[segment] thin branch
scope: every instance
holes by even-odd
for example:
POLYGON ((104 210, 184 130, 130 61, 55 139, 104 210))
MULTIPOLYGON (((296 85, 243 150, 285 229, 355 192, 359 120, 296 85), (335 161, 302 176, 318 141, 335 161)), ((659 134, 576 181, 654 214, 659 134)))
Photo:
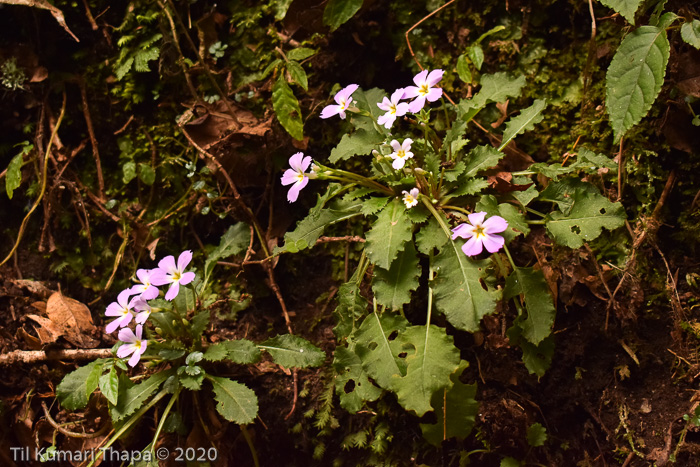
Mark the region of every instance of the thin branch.
POLYGON ((78 80, 78 84, 80 89, 82 102, 82 109, 86 123, 88 132, 93 150, 93 156, 95 159, 97 173, 98 187, 98 197, 103 200, 105 199, 104 190, 104 181, 100 157, 99 153, 97 140, 95 134, 89 108, 85 83, 83 78, 81 76, 78 80))
MULTIPOLYGON (((440 11, 456 1, 457 0, 451 0, 446 3, 424 17, 405 32, 405 37, 411 56, 417 64, 422 71, 424 68, 418 60, 412 48, 409 38, 409 33, 418 26, 429 18, 436 14, 440 11)), ((443 91, 443 94, 453 106, 456 106, 455 102, 443 91)))
POLYGON ((105 349, 72 349, 54 350, 50 349, 37 351, 17 350, 4 354, 0 354, 0 366, 11 365, 17 363, 35 363, 39 362, 60 360, 64 361, 89 360, 94 360, 100 358, 108 358, 112 356, 112 349, 103 348, 105 349))
POLYGON ((101 436, 108 432, 110 425, 106 424, 96 432, 92 433, 82 433, 72 432, 64 428, 55 421, 51 416, 44 400, 41 403, 44 413, 46 419, 51 426, 61 433, 67 436, 72 438, 89 439, 96 438, 101 436))

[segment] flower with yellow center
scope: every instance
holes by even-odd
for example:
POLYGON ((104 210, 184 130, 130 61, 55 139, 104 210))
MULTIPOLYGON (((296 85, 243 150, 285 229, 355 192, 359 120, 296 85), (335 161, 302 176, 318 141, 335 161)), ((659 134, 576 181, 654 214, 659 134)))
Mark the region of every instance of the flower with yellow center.
POLYGON ((409 111, 413 113, 417 113, 424 107, 426 100, 430 102, 434 102, 442 96, 442 89, 434 87, 442 78, 444 71, 439 69, 431 71, 424 70, 417 74, 413 80, 416 86, 410 86, 405 89, 403 97, 405 99, 415 98, 409 105, 409 111))
POLYGON ((401 143, 396 140, 392 140, 390 144, 394 152, 388 156, 393 159, 392 167, 397 170, 403 168, 405 164, 408 159, 413 158, 413 153, 409 151, 411 150, 412 139, 408 138, 401 143))
POLYGON ((504 238, 500 235, 496 235, 506 230, 508 226, 507 221, 499 216, 492 216, 485 221, 486 212, 473 213, 468 215, 469 223, 463 223, 452 229, 453 234, 452 239, 460 237, 468 240, 462 247, 462 251, 468 256, 474 256, 480 254, 484 248, 491 253, 499 251, 504 245, 504 238))

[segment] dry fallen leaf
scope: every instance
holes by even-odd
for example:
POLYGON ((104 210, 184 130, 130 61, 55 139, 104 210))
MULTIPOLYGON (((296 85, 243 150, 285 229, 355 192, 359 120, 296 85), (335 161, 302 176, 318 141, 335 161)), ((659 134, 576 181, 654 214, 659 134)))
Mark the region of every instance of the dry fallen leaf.
POLYGON ((47 315, 52 322, 57 325, 63 330, 65 339, 78 347, 87 348, 94 348, 98 346, 100 342, 89 336, 96 330, 93 323, 90 311, 87 306, 80 302, 56 292, 47 300, 47 315))
POLYGON ((31 293, 43 299, 47 299, 54 291, 48 288, 43 282, 31 280, 21 280, 11 280, 12 283, 18 287, 23 288, 27 290, 31 293))
POLYGON ((63 335, 63 329, 51 320, 41 316, 30 314, 26 317, 39 324, 39 326, 34 326, 40 341, 44 345, 55 342, 60 337, 63 335))

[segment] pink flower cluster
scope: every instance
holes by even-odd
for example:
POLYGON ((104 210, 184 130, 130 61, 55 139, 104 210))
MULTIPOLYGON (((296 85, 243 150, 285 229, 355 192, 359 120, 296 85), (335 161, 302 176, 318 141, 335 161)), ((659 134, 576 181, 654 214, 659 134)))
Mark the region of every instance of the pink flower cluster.
POLYGON ((149 317, 152 310, 147 301, 158 297, 160 292, 158 286, 170 285, 165 295, 165 300, 172 300, 178 295, 180 286, 188 284, 194 280, 195 272, 183 272, 192 259, 192 252, 188 250, 180 254, 176 263, 175 258, 171 255, 160 260, 157 269, 139 269, 136 274, 140 282, 132 287, 124 290, 117 296, 117 301, 108 305, 105 312, 105 316, 117 318, 106 325, 106 333, 112 333, 119 328, 118 339, 124 344, 117 349, 117 357, 124 358, 131 355, 128 364, 133 367, 137 364, 141 356, 146 350, 148 341, 143 338, 143 326, 149 317), (128 326, 133 320, 136 324, 135 333, 128 326))

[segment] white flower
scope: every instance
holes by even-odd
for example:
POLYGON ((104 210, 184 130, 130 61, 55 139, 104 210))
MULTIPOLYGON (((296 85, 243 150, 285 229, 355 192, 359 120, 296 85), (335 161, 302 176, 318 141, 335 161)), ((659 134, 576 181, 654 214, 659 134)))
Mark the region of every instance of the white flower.
POLYGON ((403 201, 407 209, 410 209, 418 204, 419 190, 418 188, 414 188, 409 191, 411 192, 402 191, 403 197, 403 201))

